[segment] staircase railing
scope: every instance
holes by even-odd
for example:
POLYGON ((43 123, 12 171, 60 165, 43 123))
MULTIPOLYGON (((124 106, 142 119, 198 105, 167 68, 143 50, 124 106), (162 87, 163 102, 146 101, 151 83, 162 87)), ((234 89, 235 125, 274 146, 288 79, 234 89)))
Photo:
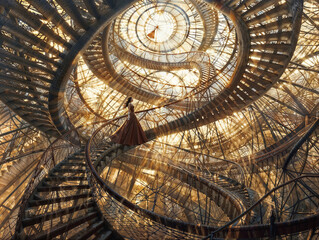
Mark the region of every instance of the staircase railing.
MULTIPOLYGON (((130 237, 140 238, 142 236, 149 236, 157 230, 156 237, 170 236, 178 238, 196 239, 217 228, 215 226, 199 225, 170 218, 145 209, 131 202, 126 198, 121 195, 108 185, 101 177, 99 172, 96 168, 96 162, 101 159, 101 153, 105 158, 107 152, 111 154, 110 158, 114 158, 122 153, 124 148, 119 145, 111 144, 109 137, 126 119, 125 115, 107 121, 97 129, 87 143, 86 152, 87 163, 89 168, 88 175, 91 186, 95 191, 95 197, 102 212, 115 229, 125 236, 127 233, 127 229, 131 229, 130 233, 130 237)), ((148 120, 144 122, 143 128, 147 133, 152 133, 152 128, 157 127, 157 116, 153 113, 161 106, 150 109, 136 112, 137 117, 143 113, 143 118, 148 120)), ((229 201, 237 206, 238 210, 241 208, 231 196, 217 187, 211 186, 213 190, 219 193, 226 202, 229 201)), ((198 182, 202 181, 200 177, 194 177, 192 173, 180 169, 180 174, 187 176, 187 178, 197 178, 198 182)), ((153 139, 155 136, 148 134, 149 140, 153 139)), ((205 184, 210 185, 206 181, 205 184)))
MULTIPOLYGON (((284 222, 268 224, 267 222, 271 214, 269 202, 271 201, 271 195, 275 194, 279 194, 283 187, 292 185, 302 179, 319 178, 318 174, 305 175, 292 179, 274 188, 266 194, 245 211, 221 228, 203 225, 199 226, 163 216, 140 207, 119 194, 106 184, 97 171, 94 166, 93 160, 98 157, 97 150, 101 147, 110 142, 107 138, 120 124, 126 116, 122 116, 108 121, 96 130, 87 144, 86 156, 90 172, 89 175, 90 181, 95 191, 97 201, 99 206, 103 206, 101 210, 108 220, 118 229, 124 229, 122 233, 125 235, 127 229, 133 229, 130 236, 142 236, 137 234, 150 234, 158 230, 158 236, 163 236, 172 233, 176 236, 195 239, 207 232, 211 230, 211 234, 205 238, 218 237, 249 237, 253 233, 254 237, 271 237, 272 233, 271 228, 283 228, 274 234, 288 234, 293 233, 295 228, 298 232, 309 229, 305 224, 299 226, 299 222, 308 223, 314 220, 319 220, 319 215, 315 214, 301 219, 284 222), (258 213, 259 224, 252 226, 247 225, 237 226, 233 225, 244 217, 246 217, 253 211, 258 213), (117 220, 121 217, 121 221, 117 220)), ((118 148, 114 156, 122 153, 124 149, 116 145, 118 148)), ((136 112, 139 113, 150 114, 147 110, 136 112)), ((315 129, 311 127, 307 134, 315 129)), ((311 227, 314 223, 309 225, 311 227)))
POLYGON ((109 142, 107 138, 126 116, 122 116, 108 121, 94 132, 91 138, 87 143, 86 152, 87 163, 89 168, 88 175, 91 186, 95 191, 95 198, 103 214, 114 228, 121 234, 125 236, 128 232, 131 237, 140 238, 143 236, 153 235, 156 231, 156 237, 173 236, 185 239, 197 239, 200 237, 186 232, 193 228, 191 232, 201 231, 199 227, 193 224, 188 224, 184 222, 165 217, 140 207, 131 202, 119 194, 107 185, 100 176, 94 166, 93 159, 97 160, 97 150, 109 142))

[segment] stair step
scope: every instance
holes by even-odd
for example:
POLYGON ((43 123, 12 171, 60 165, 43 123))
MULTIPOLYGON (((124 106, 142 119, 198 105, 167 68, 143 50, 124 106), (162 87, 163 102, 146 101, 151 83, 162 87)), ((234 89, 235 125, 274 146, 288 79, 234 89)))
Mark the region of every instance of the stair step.
POLYGON ((63 169, 61 170, 66 169, 81 170, 85 170, 86 169, 85 166, 79 165, 72 166, 66 165, 61 165, 60 164, 59 169, 63 169))
POLYGON ((242 14, 242 17, 248 17, 259 12, 264 9, 265 9, 274 4, 279 1, 277 0, 269 0, 265 1, 261 1, 242 14))
POLYGON ((88 189, 91 187, 88 185, 68 185, 66 186, 52 186, 42 187, 38 187, 37 190, 38 192, 42 192, 59 191, 67 190, 82 189, 88 189))
POLYGON ((59 210, 49 213, 35 216, 29 217, 23 220, 22 221, 23 226, 25 227, 46 221, 63 216, 68 214, 73 213, 77 211, 90 208, 95 206, 95 203, 91 201, 80 205, 75 206, 59 210))
POLYGON ((246 23, 248 26, 256 24, 259 24, 272 18, 274 18, 278 16, 284 15, 288 13, 288 8, 286 4, 282 4, 284 5, 277 6, 277 7, 272 9, 272 10, 267 11, 255 17, 252 17, 250 20, 246 21, 246 23))
POLYGON ((87 180, 87 177, 85 176, 50 176, 46 178, 46 181, 61 181, 59 182, 64 181, 83 181, 87 180))
POLYGON ((63 169, 59 168, 61 169, 53 169, 54 172, 65 173, 86 173, 86 170, 82 169, 72 169, 68 168, 70 169, 65 168, 67 169, 61 168, 63 169))
POLYGON ((64 224, 53 228, 49 230, 51 231, 44 231, 36 235, 31 236, 26 239, 39 240, 44 240, 51 239, 55 237, 63 234, 76 227, 97 217, 98 217, 98 212, 92 212, 94 213, 90 213, 85 216, 78 218, 72 220, 64 224))
POLYGON ((98 232, 105 225, 104 221, 100 221, 91 225, 87 228, 79 232, 73 236, 68 239, 70 240, 85 240, 87 239, 98 232))
POLYGON ((86 153, 77 153, 79 154, 74 154, 73 156, 68 159, 69 160, 79 161, 80 159, 82 161, 86 159, 85 154, 86 153))
POLYGON ((82 158, 73 158, 75 157, 68 159, 67 162, 70 163, 85 163, 85 158, 80 159, 82 158))
POLYGON ((33 207, 38 206, 51 204, 63 202, 80 199, 83 198, 89 198, 91 195, 91 193, 84 193, 86 194, 81 194, 68 196, 64 197, 55 198, 40 200, 33 200, 28 203, 30 207, 33 207))
POLYGON ((86 164, 83 162, 64 162, 60 164, 62 165, 60 166, 84 166, 85 168, 86 164))

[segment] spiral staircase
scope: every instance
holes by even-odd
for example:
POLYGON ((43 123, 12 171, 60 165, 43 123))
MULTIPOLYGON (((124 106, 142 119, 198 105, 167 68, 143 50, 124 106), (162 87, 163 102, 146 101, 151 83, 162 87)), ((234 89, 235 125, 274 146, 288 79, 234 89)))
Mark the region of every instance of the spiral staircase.
MULTIPOLYGON (((0 100, 27 125, 22 125, 21 130, 30 126, 37 131, 48 138, 48 145, 23 155, 42 154, 40 159, 31 163, 22 161, 29 175, 17 188, 25 187, 16 205, 0 224, 0 238, 7 239, 197 239, 234 238, 238 239, 313 238, 318 237, 317 228, 319 224, 317 181, 317 169, 312 170, 318 148, 318 92, 315 84, 305 87, 297 82, 291 84, 315 96, 303 105, 296 94, 289 90, 282 77, 285 71, 290 68, 296 49, 302 23, 304 1, 298 0, 277 1, 269 0, 236 0, 214 1, 188 0, 191 11, 198 13, 193 19, 201 19, 201 42, 196 41, 189 52, 155 53, 136 46, 123 37, 115 28, 121 22, 126 11, 164 4, 170 7, 170 1, 89 0, 0 0, 0 57, 0 100), (269 99, 301 115, 302 119, 280 137, 273 136, 274 141, 256 152, 237 159, 217 156, 198 147, 203 141, 184 147, 164 142, 165 137, 211 126, 244 110, 260 112, 258 101, 269 99), (115 96, 133 96, 144 109, 135 113, 140 117, 149 141, 141 146, 123 146, 110 142, 109 136, 127 117, 111 113, 103 121, 87 122, 80 112, 72 114, 71 104, 66 101, 72 80, 80 70, 82 59, 88 71, 116 92, 115 96), (143 69, 170 72, 182 70, 197 71, 198 84, 182 96, 172 96, 151 91, 142 84, 146 77, 126 65, 133 63, 143 69), (222 19, 236 38, 224 66, 219 67, 210 52, 214 43, 220 41, 218 27, 222 19), (279 207, 276 222, 269 222, 273 200, 279 207), (285 94, 285 102, 274 97, 271 89, 281 89, 285 94), (145 192, 143 202, 138 192, 142 184, 145 192), (308 196, 301 200, 294 197, 302 193, 308 196), (130 79, 144 79, 140 85, 130 79), (167 115, 160 116, 161 109, 166 109, 167 115), (286 103, 288 98, 294 103, 292 107, 286 103), (222 78, 227 72, 229 78, 223 82, 222 78), (126 67, 122 72, 118 70, 122 65, 126 67), (257 180, 249 183, 248 178, 257 180), (301 208, 305 213, 298 213, 301 208)), ((10 174, 20 176, 21 172, 14 167, 22 164, 19 159, 3 157, 5 168, 0 168, 0 177, 10 174)), ((233 134, 233 142, 239 141, 254 129, 249 124, 233 134)), ((219 139, 211 145, 212 149, 220 148, 224 157, 229 142, 219 139)), ((82 92, 81 85, 76 85, 81 103, 97 116, 82 92)), ((271 125, 261 112, 255 122, 260 128, 271 125)), ((3 186, 14 180, 3 178, 3 186)), ((319 29, 315 21, 308 17, 308 21, 319 29)), ((299 67, 306 68, 302 63, 293 63, 299 67)), ((267 142, 267 137, 261 134, 262 141, 267 142)), ((40 135, 31 141, 40 142, 40 135)), ((10 200, 11 193, 2 203, 10 200)), ((283 122, 279 126, 290 125, 283 122)), ((11 131, 2 136, 10 135, 11 131)))
POLYGON ((93 194, 88 182, 85 166, 85 162, 84 149, 70 156, 66 159, 55 166, 47 176, 38 185, 29 199, 21 218, 22 228, 19 232, 23 233, 17 238, 30 239, 50 239, 54 238, 83 239, 93 238, 96 239, 122 239, 103 219, 93 199, 93 194))

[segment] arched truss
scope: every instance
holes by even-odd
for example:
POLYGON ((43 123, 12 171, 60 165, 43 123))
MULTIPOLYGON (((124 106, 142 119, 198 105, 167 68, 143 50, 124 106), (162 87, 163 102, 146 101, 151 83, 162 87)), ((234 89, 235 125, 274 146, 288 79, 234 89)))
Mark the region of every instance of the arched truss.
POLYGON ((0 2, 0 96, 1 102, 0 157, 1 210, 0 238, 8 239, 15 233, 15 238, 85 238, 92 235, 122 239, 120 235, 137 239, 158 238, 163 237, 196 239, 212 233, 217 236, 242 237, 268 237, 272 234, 295 235, 311 238, 316 236, 318 199, 316 184, 318 149, 318 39, 319 23, 317 17, 319 6, 317 1, 289 0, 285 1, 247 0, 204 1, 200 0, 153 1, 73 0, 6 0, 0 2), (141 110, 137 115, 150 140, 144 147, 123 148, 109 144, 108 135, 122 123, 123 118, 112 120, 99 130, 96 121, 106 121, 126 114, 123 104, 127 96, 134 96, 136 109, 141 110), (86 153, 94 164, 85 171, 84 147, 78 148, 78 144, 88 140, 91 144, 86 153), (271 234, 269 220, 272 211, 276 216, 277 232, 271 234), (228 222, 237 226, 217 229, 228 222), (251 230, 252 223, 259 225, 251 230))

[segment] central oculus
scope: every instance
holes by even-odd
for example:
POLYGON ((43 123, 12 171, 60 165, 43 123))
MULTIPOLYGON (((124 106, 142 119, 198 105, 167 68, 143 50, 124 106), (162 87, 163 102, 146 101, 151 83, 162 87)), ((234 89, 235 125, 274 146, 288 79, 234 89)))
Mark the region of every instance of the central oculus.
POLYGON ((148 38, 153 41, 159 43, 169 40, 176 30, 177 22, 176 24, 176 19, 169 13, 161 11, 157 12, 153 13, 155 14, 150 15, 146 22, 145 27, 145 33, 148 38))
POLYGON ((144 9, 142 13, 138 18, 136 22, 135 33, 138 39, 143 46, 148 49, 155 52, 169 52, 173 51, 183 45, 189 34, 190 26, 189 19, 184 9, 180 8, 180 7, 170 3, 162 4, 164 3, 159 3, 156 5, 149 5, 149 7, 144 9))

